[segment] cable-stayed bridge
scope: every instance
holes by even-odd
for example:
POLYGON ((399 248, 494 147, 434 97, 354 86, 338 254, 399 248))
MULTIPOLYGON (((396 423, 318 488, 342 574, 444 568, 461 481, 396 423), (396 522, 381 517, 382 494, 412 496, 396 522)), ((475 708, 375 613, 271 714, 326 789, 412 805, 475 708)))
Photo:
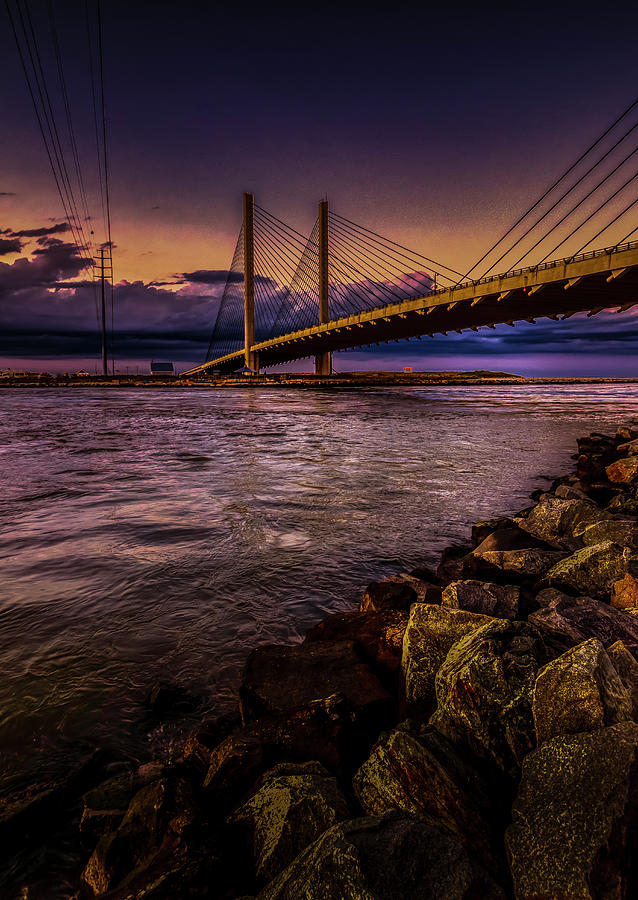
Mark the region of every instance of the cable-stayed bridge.
POLYGON ((330 210, 326 199, 319 203, 317 220, 309 235, 304 235, 256 203, 251 193, 244 194, 243 219, 227 281, 218 307, 205 363, 184 373, 189 376, 212 371, 252 371, 301 358, 314 357, 316 374, 329 375, 332 352, 400 340, 526 321, 533 323, 541 316, 561 321, 581 311, 592 316, 604 309, 626 310, 638 302, 638 241, 631 241, 638 228, 626 229, 636 207, 638 98, 568 167, 467 272, 461 273, 330 210), (488 266, 476 277, 480 266, 488 266))

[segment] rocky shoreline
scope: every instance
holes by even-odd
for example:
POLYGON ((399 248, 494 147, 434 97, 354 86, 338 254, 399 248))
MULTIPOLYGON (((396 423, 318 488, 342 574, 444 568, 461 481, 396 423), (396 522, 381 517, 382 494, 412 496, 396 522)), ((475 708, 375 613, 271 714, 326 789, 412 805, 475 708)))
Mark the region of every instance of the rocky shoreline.
MULTIPOLYGON (((420 900, 426 898, 629 898, 638 894, 638 426, 631 423, 612 436, 595 433, 579 440, 575 473, 560 478, 515 517, 476 523, 469 546, 446 551, 437 570, 421 569, 368 585, 358 610, 331 615, 310 629, 301 645, 260 645, 248 657, 240 690, 240 721, 226 718, 198 726, 170 761, 117 771, 99 783, 95 764, 76 773, 60 795, 36 796, 0 813, 0 834, 5 853, 68 809, 79 819, 74 838, 85 850, 74 896, 78 900, 180 900, 184 898, 420 900)), ((49 896, 25 888, 24 899, 49 896)), ((172 704, 170 691, 154 702, 172 704)))

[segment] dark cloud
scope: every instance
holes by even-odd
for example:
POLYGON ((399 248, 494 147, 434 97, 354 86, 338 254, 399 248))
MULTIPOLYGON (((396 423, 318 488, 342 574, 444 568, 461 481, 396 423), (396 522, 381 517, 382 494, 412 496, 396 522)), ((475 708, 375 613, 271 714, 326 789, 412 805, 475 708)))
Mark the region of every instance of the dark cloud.
POLYGON ((16 193, 14 192, 0 191, 0 197, 11 197, 16 196, 16 193))
MULTIPOLYGON (((19 258, 11 264, 0 263, 0 299, 2 303, 0 315, 5 314, 8 301, 13 300, 19 307, 22 303, 21 292, 44 288, 52 288, 59 282, 74 278, 92 264, 88 260, 81 258, 75 245, 63 242, 56 239, 46 239, 47 244, 35 250, 31 259, 19 258)), ((24 309, 28 314, 28 306, 24 309)))
POLYGON ((243 274, 240 272, 232 272, 229 274, 228 270, 198 270, 188 273, 181 273, 175 276, 189 282, 215 285, 224 284, 229 280, 232 282, 243 282, 243 274))
POLYGON ((0 256, 18 252, 22 249, 22 241, 18 238, 0 238, 0 256))
POLYGON ((48 235, 69 232, 71 228, 68 222, 63 222, 47 227, 42 227, 34 229, 25 229, 17 231, 13 231, 9 232, 13 237, 26 238, 42 237, 48 235))

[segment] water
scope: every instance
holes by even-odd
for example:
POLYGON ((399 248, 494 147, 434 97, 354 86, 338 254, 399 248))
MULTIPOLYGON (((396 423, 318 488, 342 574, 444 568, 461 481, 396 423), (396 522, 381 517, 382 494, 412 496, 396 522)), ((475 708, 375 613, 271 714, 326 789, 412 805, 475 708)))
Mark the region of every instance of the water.
POLYGON ((239 672, 249 649, 260 642, 294 642, 324 614, 354 607, 367 581, 436 560, 444 546, 467 538, 473 521, 528 506, 528 492, 567 470, 577 436, 592 430, 609 430, 638 413, 637 385, 405 388, 327 391, 275 389, 189 390, 116 389, 2 390, 0 401, 0 792, 65 764, 75 747, 103 744, 141 760, 190 723, 149 724, 142 701, 156 680, 174 680, 204 699, 201 714, 217 714, 233 708, 239 672))

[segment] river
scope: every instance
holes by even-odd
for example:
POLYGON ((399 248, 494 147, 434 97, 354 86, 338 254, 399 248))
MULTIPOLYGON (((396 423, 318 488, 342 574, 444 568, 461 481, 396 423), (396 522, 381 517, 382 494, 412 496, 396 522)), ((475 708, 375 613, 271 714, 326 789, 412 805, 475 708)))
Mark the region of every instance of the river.
POLYGON ((141 761, 190 727, 188 718, 168 725, 149 720, 143 701, 151 685, 161 679, 175 682, 202 700, 197 716, 226 712, 233 707, 241 666, 250 648, 259 643, 298 641, 307 628, 327 613, 354 607, 367 581, 436 561, 444 546, 467 539, 473 521, 526 507, 530 491, 567 471, 577 436, 592 430, 610 430, 638 413, 638 387, 634 385, 592 385, 405 388, 324 391, 275 388, 203 390, 110 389, 2 390, 0 402, 0 793, 60 769, 81 749, 97 744, 141 761))

